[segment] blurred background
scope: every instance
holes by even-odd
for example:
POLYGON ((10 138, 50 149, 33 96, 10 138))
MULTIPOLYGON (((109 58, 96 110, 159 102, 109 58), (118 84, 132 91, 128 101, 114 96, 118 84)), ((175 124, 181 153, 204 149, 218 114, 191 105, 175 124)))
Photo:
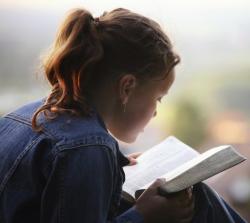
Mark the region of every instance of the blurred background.
POLYGON ((96 16, 117 7, 124 7, 150 17, 159 22, 169 36, 182 60, 181 64, 176 67, 176 80, 169 93, 158 107, 157 117, 153 119, 135 143, 129 145, 121 143, 121 149, 126 154, 136 151, 144 151, 158 143, 169 135, 173 135, 200 152, 222 144, 231 144, 248 159, 242 164, 215 176, 205 181, 212 186, 244 217, 250 222, 250 65, 250 0, 188 0, 163 1, 159 0, 138 1, 128 0, 124 1, 108 0, 103 1, 91 0, 80 1, 52 0, 1 0, 0 5, 0 116, 23 104, 44 96, 49 93, 49 88, 43 76, 43 72, 39 67, 41 57, 52 43, 58 26, 63 17, 68 10, 75 7, 85 7, 96 16))

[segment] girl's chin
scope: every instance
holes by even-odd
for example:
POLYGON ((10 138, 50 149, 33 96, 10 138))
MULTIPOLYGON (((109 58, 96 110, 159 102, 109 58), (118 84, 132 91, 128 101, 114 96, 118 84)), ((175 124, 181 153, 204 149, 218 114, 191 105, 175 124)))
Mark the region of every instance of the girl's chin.
POLYGON ((130 135, 126 137, 126 139, 122 140, 126 143, 134 143, 136 140, 139 134, 140 133, 135 133, 137 134, 130 135))
POLYGON ((131 143, 135 142, 137 138, 140 134, 144 132, 144 129, 142 129, 142 130, 128 137, 127 142, 127 143, 131 143))
POLYGON ((143 133, 144 130, 143 129, 141 130, 137 130, 135 133, 134 131, 132 135, 130 131, 130 134, 127 134, 123 135, 125 134, 121 135, 123 134, 118 135, 114 135, 115 137, 121 141, 125 142, 126 143, 134 143, 139 135, 139 134, 143 133))
POLYGON ((126 143, 134 143, 136 140, 138 136, 137 134, 136 136, 130 137, 126 139, 126 143))

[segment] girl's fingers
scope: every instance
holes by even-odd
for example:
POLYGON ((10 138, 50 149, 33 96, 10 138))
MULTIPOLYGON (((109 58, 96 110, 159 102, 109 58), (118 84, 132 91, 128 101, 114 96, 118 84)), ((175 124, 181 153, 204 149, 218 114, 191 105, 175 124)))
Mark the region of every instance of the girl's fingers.
POLYGON ((140 156, 142 153, 143 152, 137 152, 135 153, 130 154, 126 157, 129 159, 130 163, 128 164, 129 166, 137 164, 137 162, 136 158, 140 156))
POLYGON ((131 157, 128 157, 128 158, 130 162, 128 165, 130 166, 133 165, 137 164, 137 160, 131 157))
POLYGON ((130 157, 131 157, 135 159, 140 156, 143 152, 134 152, 136 153, 132 153, 127 156, 130 157))

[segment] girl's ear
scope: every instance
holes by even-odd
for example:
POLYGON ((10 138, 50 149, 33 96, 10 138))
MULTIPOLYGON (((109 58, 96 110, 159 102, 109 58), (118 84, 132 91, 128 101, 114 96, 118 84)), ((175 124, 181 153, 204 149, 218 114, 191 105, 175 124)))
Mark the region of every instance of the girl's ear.
POLYGON ((127 75, 123 75, 119 80, 118 85, 119 97, 121 101, 122 104, 126 104, 127 103, 129 98, 136 86, 137 82, 137 80, 135 76, 131 74, 125 74, 127 75))

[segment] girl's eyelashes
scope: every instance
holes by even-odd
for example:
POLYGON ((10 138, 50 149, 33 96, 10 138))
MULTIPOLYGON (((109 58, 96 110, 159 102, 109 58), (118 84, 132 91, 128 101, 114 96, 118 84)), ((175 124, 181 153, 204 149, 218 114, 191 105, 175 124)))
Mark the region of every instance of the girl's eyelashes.
POLYGON ((167 93, 163 95, 156 100, 159 101, 161 103, 162 102, 162 98, 167 95, 167 93))

